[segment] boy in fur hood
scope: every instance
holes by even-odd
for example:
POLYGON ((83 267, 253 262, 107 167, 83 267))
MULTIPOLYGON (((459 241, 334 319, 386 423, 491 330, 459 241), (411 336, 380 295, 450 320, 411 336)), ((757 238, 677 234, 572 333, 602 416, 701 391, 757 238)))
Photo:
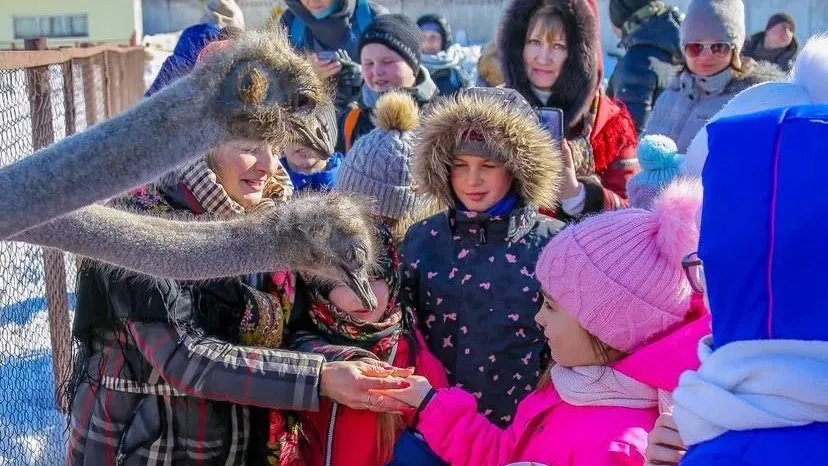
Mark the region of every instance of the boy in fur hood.
POLYGON ((534 279, 535 263, 543 246, 561 229, 563 223, 540 214, 538 208, 556 204, 562 167, 560 151, 540 124, 529 103, 514 90, 498 88, 471 88, 432 106, 422 125, 420 142, 416 149, 413 167, 418 190, 446 210, 410 227, 402 248, 403 305, 416 312, 429 348, 446 367, 451 382, 479 395, 481 410, 494 422, 504 426, 512 420, 517 403, 532 391, 545 364, 543 337, 533 319, 541 304, 538 281, 534 279))

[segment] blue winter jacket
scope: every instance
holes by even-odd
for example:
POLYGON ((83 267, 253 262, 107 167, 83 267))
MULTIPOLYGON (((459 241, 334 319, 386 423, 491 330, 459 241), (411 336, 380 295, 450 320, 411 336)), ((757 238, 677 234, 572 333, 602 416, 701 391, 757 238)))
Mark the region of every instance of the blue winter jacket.
POLYGON ((300 192, 305 190, 318 191, 329 191, 335 187, 336 183, 336 177, 340 164, 345 156, 340 152, 335 152, 328 161, 328 163, 325 169, 316 173, 308 174, 297 172, 292 169, 284 156, 280 162, 288 173, 295 191, 300 192))
POLYGON ((205 46, 219 38, 222 28, 215 24, 207 23, 191 26, 183 31, 174 49, 173 54, 166 59, 153 83, 144 95, 149 97, 177 79, 187 74, 194 68, 198 56, 205 46))
MULTIPOLYGON (((724 119, 708 125, 709 155, 703 172, 704 200, 699 254, 703 261, 712 316, 714 349, 736 341, 777 339, 828 340, 828 295, 823 291, 828 263, 828 202, 824 190, 824 173, 816 167, 824 166, 825 142, 828 138, 828 105, 789 108, 724 119)), ((803 427, 730 431, 714 439, 691 447, 681 466, 766 466, 828 464, 828 423, 814 423, 803 427)))
POLYGON ((544 246, 563 227, 563 223, 540 214, 536 206, 530 204, 517 207, 508 216, 498 217, 483 213, 473 215, 454 210, 440 213, 410 227, 401 252, 402 291, 401 304, 415 310, 429 349, 446 367, 449 382, 477 395, 480 409, 491 421, 501 426, 509 425, 519 402, 533 391, 547 363, 545 337, 534 319, 543 301, 534 271, 537 260, 544 246))

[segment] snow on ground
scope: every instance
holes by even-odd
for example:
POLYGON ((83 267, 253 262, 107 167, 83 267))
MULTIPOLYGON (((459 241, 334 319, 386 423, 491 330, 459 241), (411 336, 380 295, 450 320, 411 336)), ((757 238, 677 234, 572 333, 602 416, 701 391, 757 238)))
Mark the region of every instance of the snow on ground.
MULTIPOLYGON (((66 418, 55 407, 55 388, 50 347, 50 337, 41 249, 18 243, 0 242, 0 283, 0 466, 50 465, 65 464, 66 418)), ((67 255, 66 265, 71 279, 73 268, 72 259, 67 255)), ((72 292, 74 281, 70 279, 67 284, 67 291, 72 292)))

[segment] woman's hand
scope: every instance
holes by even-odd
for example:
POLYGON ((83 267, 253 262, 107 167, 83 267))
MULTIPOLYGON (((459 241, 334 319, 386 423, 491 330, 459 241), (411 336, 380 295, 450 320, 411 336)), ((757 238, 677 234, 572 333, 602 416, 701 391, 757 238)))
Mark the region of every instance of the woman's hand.
POLYGON ((312 62, 321 77, 326 80, 332 77, 337 75, 342 68, 342 65, 339 60, 325 61, 320 60, 314 53, 312 62))
POLYGON ((391 389, 373 390, 371 392, 393 398, 415 408, 419 407, 432 387, 426 378, 418 375, 410 375, 406 380, 410 384, 408 388, 400 389, 391 389))
POLYGON ((678 430, 671 413, 662 413, 658 419, 654 428, 650 433, 648 439, 648 444, 645 454, 647 458, 647 462, 644 466, 659 466, 663 465, 674 466, 678 465, 687 449, 679 435, 678 430))
POLYGON ((560 195, 561 200, 572 198, 578 195, 581 188, 575 172, 571 149, 566 139, 561 139, 561 146, 564 165, 562 187, 560 195))
POLYGON ((330 362, 323 365, 320 384, 320 394, 353 409, 366 409, 377 412, 400 412, 408 408, 403 402, 383 395, 379 390, 406 389, 410 386, 405 377, 410 377, 414 370, 397 368, 381 361, 358 361, 330 362))

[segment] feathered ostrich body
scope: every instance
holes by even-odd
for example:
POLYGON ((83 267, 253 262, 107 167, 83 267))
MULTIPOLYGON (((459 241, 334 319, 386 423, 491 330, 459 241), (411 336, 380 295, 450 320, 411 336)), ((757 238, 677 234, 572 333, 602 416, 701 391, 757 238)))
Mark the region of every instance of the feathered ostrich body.
POLYGON ((57 143, 0 170, 0 237, 63 249, 135 271, 167 278, 202 279, 284 269, 303 270, 348 283, 371 308, 376 302, 366 278, 377 249, 369 210, 362 201, 336 194, 304 196, 286 205, 262 209, 237 219, 222 221, 183 221, 144 216, 92 204, 154 180, 170 170, 200 156, 223 141, 241 138, 269 141, 278 147, 322 130, 314 117, 317 107, 329 99, 326 86, 309 63, 293 52, 282 31, 250 32, 214 52, 189 75, 122 114, 57 143))

